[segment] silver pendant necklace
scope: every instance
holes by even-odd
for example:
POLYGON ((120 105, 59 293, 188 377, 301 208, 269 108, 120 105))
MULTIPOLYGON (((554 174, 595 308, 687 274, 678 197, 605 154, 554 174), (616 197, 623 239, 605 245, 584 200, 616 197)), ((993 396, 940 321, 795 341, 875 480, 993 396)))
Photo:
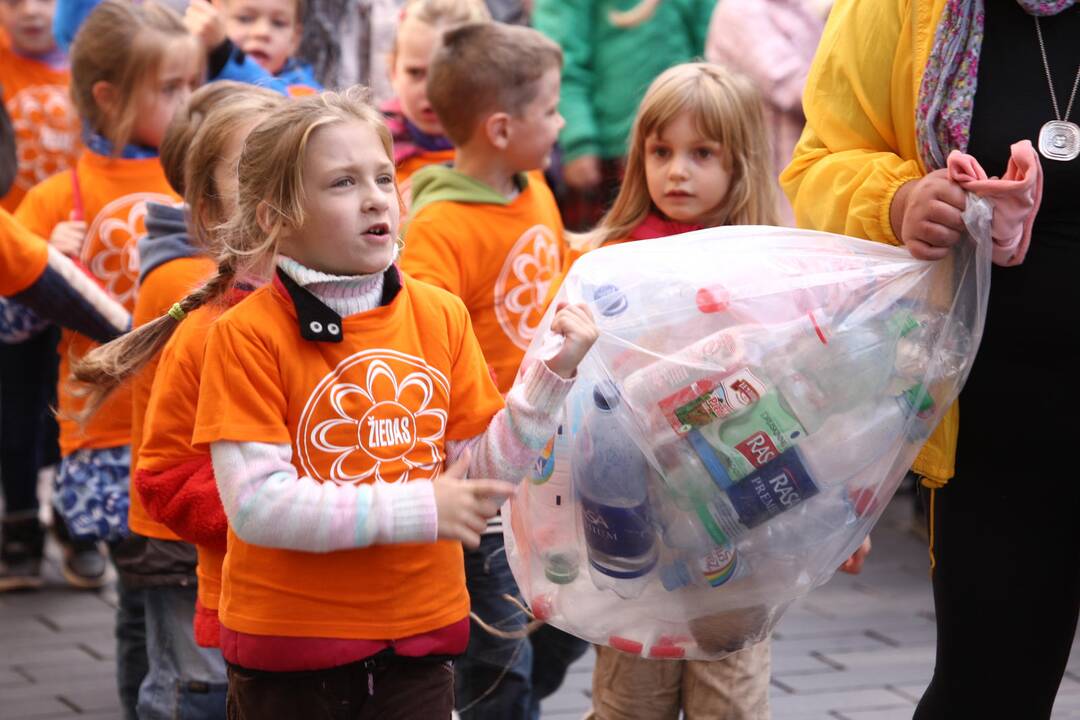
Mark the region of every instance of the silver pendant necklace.
POLYGON ((1045 123, 1039 132, 1039 151, 1047 160, 1070 161, 1080 156, 1080 126, 1068 120, 1080 83, 1080 66, 1078 68, 1067 107, 1063 118, 1060 112, 1051 75, 1038 16, 1034 16, 1041 56, 1047 79, 1056 120, 1045 123))

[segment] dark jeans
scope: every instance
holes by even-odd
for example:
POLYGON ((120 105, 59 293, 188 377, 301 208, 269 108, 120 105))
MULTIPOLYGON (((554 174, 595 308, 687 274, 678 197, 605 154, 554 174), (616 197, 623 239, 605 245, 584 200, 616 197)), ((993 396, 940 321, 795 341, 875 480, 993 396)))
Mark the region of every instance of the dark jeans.
POLYGON ((228 669, 228 686, 227 717, 231 720, 374 720, 445 720, 450 718, 453 707, 454 691, 452 662, 441 657, 406 658, 387 653, 381 653, 372 658, 331 669, 301 672, 262 672, 231 665, 228 669))
POLYGON ((149 670, 146 640, 146 621, 145 616, 146 590, 127 588, 121 579, 117 583, 118 602, 115 632, 117 644, 117 680, 124 720, 138 720, 137 707, 140 688, 149 670))
POLYGON ((7 515, 36 511, 39 505, 37 495, 37 476, 39 469, 58 460, 57 429, 49 406, 55 397, 58 360, 56 349, 59 333, 55 327, 51 327, 23 343, 9 345, 0 343, 0 483, 3 489, 4 511, 7 515))
MULTIPOLYGON (((457 708, 463 720, 535 720, 539 718, 540 701, 555 692, 563 682, 568 666, 583 655, 588 648, 588 643, 550 626, 543 625, 526 639, 506 639, 495 636, 472 621, 468 651, 458 662, 456 669, 457 708)), ((467 583, 473 611, 487 623, 501 630, 511 632, 522 629, 528 622, 526 615, 502 596, 506 594, 522 599, 506 559, 502 535, 484 535, 479 548, 465 553, 467 583)))

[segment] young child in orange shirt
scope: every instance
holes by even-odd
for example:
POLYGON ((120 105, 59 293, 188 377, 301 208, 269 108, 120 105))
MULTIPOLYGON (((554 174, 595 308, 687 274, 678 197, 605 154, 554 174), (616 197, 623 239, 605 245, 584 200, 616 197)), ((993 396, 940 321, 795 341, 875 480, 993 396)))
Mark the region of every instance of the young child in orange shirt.
POLYGON ((389 60, 391 85, 395 96, 380 107, 393 134, 397 183, 407 210, 411 201, 411 176, 426 165, 451 163, 454 158, 454 147, 445 134, 427 95, 427 78, 431 60, 444 30, 466 23, 490 21, 490 15, 483 0, 409 0, 404 6, 389 60))
POLYGON ((514 486, 504 481, 463 478, 464 474, 519 479, 555 429, 554 413, 568 392, 578 363, 596 339, 596 328, 584 307, 562 308, 553 329, 566 337, 561 353, 530 368, 505 403, 491 382, 464 305, 448 293, 412 279, 395 268, 399 214, 389 131, 358 90, 298 99, 263 122, 247 138, 239 165, 239 206, 225 231, 227 239, 216 277, 161 318, 118 342, 161 342, 189 312, 221 297, 236 278, 271 276, 273 280, 223 314, 208 331, 193 441, 196 449, 209 451, 229 526, 219 611, 222 651, 229 664, 229 702, 239 718, 294 718, 320 707, 350 706, 358 717, 450 717, 454 685, 445 659, 465 650, 469 605, 464 583, 460 542, 475 546, 486 521, 514 486))
MULTIPOLYGON (((175 12, 151 2, 135 5, 124 0, 105 0, 91 12, 72 45, 72 95, 85 129, 85 148, 72 172, 58 173, 31 189, 20 205, 16 217, 35 233, 46 238, 76 217, 89 225, 79 255, 87 269, 117 301, 133 310, 138 276, 137 239, 145 233, 146 202, 173 203, 179 199, 164 177, 157 150, 175 111, 203 78, 203 54, 175 12)), ((104 568, 96 541, 107 539, 121 572, 121 612, 118 618, 118 652, 121 698, 126 711, 132 718, 146 663, 135 660, 142 650, 144 628, 136 575, 123 573, 127 514, 132 409, 130 391, 117 392, 83 427, 77 421, 85 403, 67 385, 71 357, 83 355, 95 345, 90 339, 65 330, 60 346, 62 380, 59 389, 61 462, 54 504, 61 531, 77 540, 68 542, 63 568, 69 581, 94 588, 103 582, 104 568)))
MULTIPOLYGON (((558 275, 564 253, 563 226, 556 203, 542 175, 564 121, 558 111, 562 54, 558 46, 532 29, 493 23, 466 25, 446 32, 432 61, 427 86, 429 99, 457 153, 453 167, 429 166, 413 176, 413 199, 402 264, 406 272, 460 296, 468 309, 479 341, 500 392, 509 391, 543 311, 549 283, 558 275)), ((541 696, 556 690, 569 663, 584 652, 586 643, 546 626, 528 638, 509 640, 474 627, 468 654, 456 665, 458 708, 462 716, 524 718, 538 714, 541 696)), ((503 594, 519 595, 503 551, 501 519, 495 518, 488 526, 479 549, 466 554, 467 577, 474 613, 483 621, 506 631, 521 631, 528 619, 503 598, 503 594)))
POLYGON ((15 130, 19 168, 14 184, 6 194, 0 196, 0 208, 13 212, 29 188, 53 174, 73 166, 79 150, 79 122, 68 92, 70 73, 66 54, 57 47, 52 34, 52 23, 56 0, 4 0, 0 6, 0 100, 7 107, 15 130))

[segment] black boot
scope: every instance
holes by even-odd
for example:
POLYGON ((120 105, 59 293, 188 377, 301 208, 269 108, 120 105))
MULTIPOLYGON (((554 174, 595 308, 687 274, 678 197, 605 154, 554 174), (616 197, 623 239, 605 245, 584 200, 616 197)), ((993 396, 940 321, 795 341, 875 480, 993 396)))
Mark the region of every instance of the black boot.
POLYGON ((15 590, 36 589, 42 587, 41 567, 44 547, 45 531, 38 518, 36 511, 3 518, 0 543, 0 592, 15 590))

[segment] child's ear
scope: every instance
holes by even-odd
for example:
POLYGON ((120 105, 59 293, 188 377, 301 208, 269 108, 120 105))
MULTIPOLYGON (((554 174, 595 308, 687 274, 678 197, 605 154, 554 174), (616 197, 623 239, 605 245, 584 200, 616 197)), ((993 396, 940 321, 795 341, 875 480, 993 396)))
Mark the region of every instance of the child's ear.
POLYGON ((91 93, 95 103, 99 109, 106 114, 113 114, 116 108, 118 95, 117 88, 111 83, 103 80, 94 83, 91 89, 91 93))
POLYGON ((256 209, 256 221, 263 232, 269 233, 273 227, 274 223, 273 215, 273 211, 269 203, 265 201, 261 201, 256 209))
POLYGON ((502 112, 498 112, 490 115, 486 118, 483 124, 484 131, 490 144, 500 150, 504 150, 508 148, 510 143, 510 116, 506 113, 502 112))

